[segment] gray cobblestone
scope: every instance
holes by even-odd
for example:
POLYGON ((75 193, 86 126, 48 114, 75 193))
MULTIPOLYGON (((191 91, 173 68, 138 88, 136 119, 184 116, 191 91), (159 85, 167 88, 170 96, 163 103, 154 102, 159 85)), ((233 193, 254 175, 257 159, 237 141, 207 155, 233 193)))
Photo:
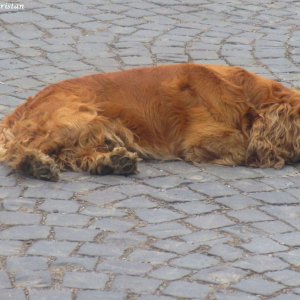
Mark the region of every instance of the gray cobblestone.
POLYGON ((97 270, 98 271, 108 271, 121 274, 134 275, 143 275, 150 271, 152 268, 150 264, 146 263, 117 260, 108 260, 98 265, 97 270))
POLYGON ((9 211, 25 210, 31 212, 32 212, 36 202, 35 200, 31 199, 22 198, 18 199, 13 199, 10 198, 3 200, 3 202, 2 202, 5 209, 9 211))
MULTIPOLYGON (((69 191, 75 193, 83 193, 91 191, 102 186, 103 185, 99 183, 101 182, 96 183, 88 181, 80 181, 76 180, 78 181, 67 181, 60 185, 60 187, 62 190, 69 191)), ((83 179, 87 177, 81 176, 82 177, 79 177, 83 179)), ((58 183, 57 183, 55 184, 60 184, 58 183)))
POLYGON ((97 205, 101 205, 126 198, 126 196, 118 192, 111 191, 95 191, 85 196, 80 197, 80 199, 84 200, 97 205))
POLYGON ((193 233, 182 236, 182 239, 187 242, 192 244, 199 245, 199 243, 201 243, 205 245, 210 245, 211 243, 213 244, 226 237, 225 236, 225 235, 221 233, 209 230, 202 230, 193 233))
POLYGON ((151 276, 151 277, 163 280, 175 280, 180 279, 185 276, 191 273, 190 272, 190 271, 183 269, 174 268, 166 266, 159 269, 157 269, 153 271, 148 275, 151 276))
POLYGON ((288 193, 284 192, 262 192, 260 193, 254 193, 250 195, 256 199, 257 199, 267 203, 276 204, 290 204, 297 203, 300 201, 288 193))
POLYGON ((111 190, 114 190, 122 193, 126 195, 131 197, 139 195, 150 195, 157 192, 157 190, 158 189, 141 184, 136 183, 136 184, 123 185, 119 185, 116 187, 112 187, 111 190))
POLYGON ((201 214, 211 212, 220 208, 220 207, 214 204, 209 204, 201 202, 193 202, 189 203, 186 203, 173 205, 174 208, 178 210, 182 211, 188 214, 201 214))
POLYGON ((133 276, 125 275, 120 275, 115 278, 115 279, 113 283, 113 288, 117 290, 128 290, 139 294, 148 293, 153 293, 158 288, 161 283, 161 281, 156 279, 146 278, 133 276))
POLYGON ((297 287, 300 286, 300 278, 299 273, 291 270, 281 270, 283 271, 272 272, 266 273, 266 276, 269 278, 274 280, 287 286, 297 287))
POLYGON ((257 222, 251 225, 266 232, 270 234, 278 233, 282 233, 290 231, 294 230, 293 229, 292 227, 286 224, 281 221, 276 220, 274 221, 257 222))
POLYGON ((137 234, 130 232, 122 232, 120 233, 110 233, 105 239, 106 242, 114 244, 118 246, 130 247, 131 246, 139 246, 144 245, 147 239, 145 236, 138 234, 137 234))
POLYGON ((206 197, 197 193, 196 193, 185 187, 181 188, 177 188, 160 191, 160 192, 157 191, 154 193, 149 194, 155 198, 158 198, 171 203, 174 202, 182 202, 197 201, 205 199, 206 197))
POLYGON ((270 295, 280 290, 284 287, 283 285, 279 284, 259 278, 251 278, 249 279, 245 279, 241 281, 237 284, 234 287, 245 292, 254 293, 252 294, 270 295))
POLYGON ((47 260, 46 258, 30 256, 31 257, 11 257, 7 258, 7 262, 6 263, 8 272, 12 273, 16 273, 28 270, 32 271, 47 270, 48 268, 47 260))
POLYGON ((50 233, 50 227, 46 226, 30 225, 26 225, 28 226, 14 226, 4 230, 0 232, 0 237, 1 239, 22 240, 33 240, 47 238, 50 233))
POLYGON ((170 221, 182 218, 184 216, 180 214, 170 210, 161 208, 161 209, 154 208, 152 209, 140 209, 136 210, 136 215, 142 220, 149 223, 157 223, 170 221))
POLYGON ((265 221, 274 219, 270 216, 256 209, 243 209, 245 210, 233 211, 229 212, 228 215, 237 219, 242 222, 250 222, 265 221))
POLYGON ((298 248, 295 249, 287 252, 282 253, 278 253, 277 256, 281 258, 285 261, 296 267, 299 267, 300 265, 300 249, 298 248))
POLYGON ((13 198, 17 198, 21 195, 22 191, 22 188, 20 187, 14 187, 13 189, 9 189, 6 187, 0 187, 0 199, 13 198))
POLYGON ((243 252, 242 250, 226 244, 221 243, 217 243, 219 244, 214 245, 210 248, 209 253, 220 257, 225 261, 234 261, 242 257, 244 253, 243 252))
POLYGON ((26 197, 37 198, 41 198, 60 199, 68 199, 73 196, 73 192, 69 191, 65 191, 57 189, 47 188, 41 190, 40 188, 29 188, 24 192, 24 196, 26 197))
POLYGON ((299 296, 294 294, 289 293, 287 294, 283 294, 278 296, 272 299, 277 300, 298 300, 299 298, 299 296))
POLYGON ((264 237, 257 237, 250 242, 248 243, 242 244, 242 247, 253 253, 265 254, 270 253, 283 251, 288 250, 288 248, 268 238, 264 237))
POLYGON ((83 228, 85 229, 79 228, 78 228, 58 227, 57 226, 54 230, 56 239, 59 240, 78 241, 93 241, 96 236, 96 235, 100 233, 100 231, 91 229, 83 228))
POLYGON ((250 179, 246 179, 246 180, 235 181, 230 183, 230 185, 242 191, 243 192, 252 192, 267 191, 271 191, 273 188, 257 180, 250 179))
MULTIPOLYGON (((152 165, 152 166, 156 168, 160 171, 165 171, 171 174, 178 174, 181 176, 184 174, 190 174, 191 172, 195 173, 193 172, 199 173, 199 169, 198 168, 181 161, 173 161, 167 164, 160 164, 156 163, 152 165)), ((176 46, 176 42, 175 44, 171 42, 170 46, 172 47, 176 46)), ((181 44, 178 46, 182 46, 181 44)))
POLYGON ((284 269, 288 267, 288 264, 284 262, 276 257, 269 256, 263 255, 254 255, 256 256, 251 256, 247 258, 239 260, 234 263, 233 262, 233 266, 239 267, 245 270, 251 270, 258 273, 263 273, 267 271, 275 271, 284 269))
POLYGON ((45 200, 41 206, 39 208, 44 211, 50 212, 65 213, 73 213, 77 212, 78 208, 79 208, 79 204, 73 201, 59 200, 45 200))
POLYGON ((113 244, 102 244, 90 243, 86 243, 79 249, 78 253, 81 254, 91 256, 111 257, 121 257, 125 249, 125 247, 119 247, 121 246, 117 247, 119 248, 113 247, 113 244))
POLYGON ((158 224, 151 224, 147 226, 140 229, 139 228, 139 232, 158 238, 167 238, 185 235, 191 232, 191 230, 184 226, 176 222, 164 222, 166 223, 158 224))
POLYGON ((56 259, 52 264, 53 266, 60 267, 67 267, 71 266, 81 270, 83 268, 86 270, 93 270, 97 262, 97 258, 93 257, 77 257, 74 256, 70 257, 57 257, 56 259))
POLYGON ((278 241, 282 244, 290 246, 300 246, 300 231, 295 231, 297 232, 291 232, 274 235, 273 238, 278 241))
POLYGON ((15 289, 0 289, 0 297, 1 299, 10 300, 24 300, 26 299, 23 290, 15 289))
POLYGON ((262 299, 258 296, 250 295, 245 293, 239 292, 233 291, 235 292, 221 293, 217 293, 216 296, 216 300, 237 300, 241 299, 250 300, 258 300, 262 299))
POLYGON ((0 174, 1 182, 1 186, 8 187, 13 187, 17 185, 17 182, 15 178, 11 177, 2 177, 0 174))
MULTIPOLYGON (((165 162, 145 161, 139 163, 140 173, 133 176, 94 176, 82 173, 63 172, 58 183, 42 182, 12 173, 8 167, 0 165, 0 281, 4 287, 0 289, 0 299, 29 300, 63 300, 133 299, 152 300, 183 299, 249 300, 274 299, 300 299, 300 291, 298 287, 300 211, 299 206, 300 164, 287 166, 281 170, 218 166, 209 164, 196 166, 180 161, 165 162)), ((248 70, 279 81, 290 87, 300 86, 300 63, 299 2, 290 0, 268 1, 173 0, 109 1, 61 1, 32 0, 25 3, 25 10, 1 10, 0 67, 1 118, 44 86, 57 81, 98 72, 108 72, 135 67, 182 62, 194 62, 244 66, 248 70)))
POLYGON ((299 288, 295 288, 297 289, 294 289, 294 291, 296 294, 300 294, 300 289, 299 288))
POLYGON ((45 224, 51 226, 62 226, 81 227, 88 224, 90 217, 82 215, 72 214, 71 214, 70 214, 50 213, 52 214, 48 214, 46 219, 45 224))
POLYGON ((211 197, 216 197, 221 196, 232 195, 237 194, 237 192, 228 186, 225 185, 220 183, 196 183, 198 184, 194 184, 190 185, 191 189, 207 195, 211 197))
POLYGON ((158 188, 166 189, 167 188, 173 188, 185 182, 185 180, 177 176, 168 176, 166 177, 161 177, 153 178, 143 181, 147 184, 155 187, 158 188))
POLYGON ((22 272, 18 272, 15 277, 15 284, 17 287, 28 288, 46 288, 51 286, 51 277, 49 272, 47 271, 29 271, 23 270, 22 272))
MULTIPOLYGON (((134 176, 137 178, 153 178, 166 175, 169 174, 164 171, 165 170, 160 170, 153 167, 148 164, 146 164, 142 162, 141 161, 138 170, 139 168, 139 173, 136 175, 134 176)), ((129 49, 131 48, 126 48, 129 49)))
POLYGON ((11 288, 11 284, 7 274, 3 271, 0 271, 0 288, 2 289, 7 288, 11 288))
POLYGON ((262 178, 261 181, 265 183, 274 188, 279 189, 286 189, 292 187, 296 186, 295 185, 292 181, 286 178, 262 178))
POLYGON ((173 281, 164 291, 165 294, 177 297, 188 298, 197 298, 204 299, 207 295, 209 293, 209 289, 208 286, 196 283, 192 283, 183 281, 173 281))
POLYGON ((63 286, 67 287, 71 287, 85 289, 102 289, 106 286, 105 285, 109 278, 106 274, 95 273, 75 272, 67 272, 65 275, 63 282, 63 286))
POLYGON ((257 171, 258 170, 243 167, 235 168, 231 168, 220 166, 211 165, 207 165, 206 167, 205 165, 205 171, 216 176, 225 180, 234 180, 241 179, 256 178, 261 177, 257 171))
MULTIPOLYGON (((293 189, 290 189, 289 188, 288 193, 293 195, 298 201, 300 197, 300 189, 298 188, 291 188, 293 189)), ((291 201, 290 203, 292 203, 291 201)), ((297 201, 296 203, 298 203, 297 201)))
POLYGON ((217 202, 235 210, 248 208, 250 207, 254 207, 260 205, 260 202, 255 200, 248 196, 242 195, 236 195, 232 196, 224 197, 216 199, 217 202))
POLYGON ((174 252, 180 254, 184 254, 194 250, 198 248, 201 243, 192 243, 180 241, 176 241, 171 239, 162 239, 164 240, 159 240, 159 241, 153 244, 153 246, 159 249, 164 250, 170 252, 174 252))
POLYGON ((197 253, 193 253, 195 254, 191 254, 172 260, 171 264, 174 266, 178 266, 180 267, 194 269, 203 269, 218 264, 218 260, 215 258, 203 254, 197 253))
POLYGON ((2 240, 0 244, 0 255, 3 256, 8 256, 19 255, 22 251, 22 242, 18 241, 8 241, 2 240))
POLYGON ((157 251, 151 250, 141 250, 139 249, 134 251, 130 254, 128 258, 130 261, 137 262, 147 263, 156 264, 161 264, 177 256, 171 253, 157 251))
POLYGON ((41 241, 43 240, 35 242, 30 248, 29 248, 27 253, 31 255, 52 256, 68 256, 75 248, 77 244, 77 243, 73 242, 59 241, 41 241))
POLYGON ((126 298, 125 294, 121 292, 114 292, 100 291, 88 290, 79 291, 79 292, 77 296, 77 300, 104 300, 102 299, 109 300, 125 300, 126 298))
POLYGON ((144 196, 137 196, 126 200, 121 201, 117 204, 115 205, 118 207, 130 208, 134 209, 145 208, 152 208, 157 207, 157 204, 146 197, 144 196))
POLYGON ((135 226, 135 224, 134 223, 123 220, 120 220, 112 218, 104 218, 102 219, 97 221, 92 225, 89 227, 99 229, 104 231, 121 232, 125 232, 135 226))
MULTIPOLYGON (((298 172, 296 168, 292 166, 286 166, 286 167, 280 170, 279 169, 277 173, 276 171, 276 176, 274 176, 275 178, 278 177, 283 176, 281 177, 288 176, 294 176, 298 174, 298 172)), ((273 170, 269 168, 270 169, 257 169, 256 171, 260 176, 258 177, 264 177, 264 176, 268 177, 272 177, 273 171, 273 170)), ((287 70, 286 72, 288 72, 287 70)))
POLYGON ((186 219, 186 223, 187 222, 198 228, 203 229, 210 229, 222 227, 229 226, 234 224, 235 223, 225 216, 217 214, 211 214, 209 215, 199 216, 188 218, 186 219))
POLYGON ((237 282, 244 277, 250 273, 237 268, 231 268, 219 266, 218 267, 214 267, 210 268, 200 271, 193 275, 193 279, 194 277, 197 281, 198 280, 211 283, 228 284, 234 283, 237 282))
POLYGON ((46 290, 31 290, 30 293, 30 300, 70 300, 72 299, 71 292, 69 291, 64 291, 46 290))
POLYGON ((300 215, 300 208, 297 206, 287 206, 289 205, 283 206, 273 206, 275 205, 271 206, 263 207, 262 210, 275 217, 281 220, 285 220, 285 222, 297 228, 298 229, 300 229, 300 221, 298 216, 300 215))
POLYGON ((143 296, 139 297, 139 300, 169 300, 173 299, 173 297, 165 296, 157 296, 145 295, 141 295, 143 296))
POLYGON ((98 217, 122 217, 127 215, 127 213, 126 212, 121 210, 122 209, 108 208, 101 208, 93 206, 89 206, 80 211, 81 214, 86 215, 98 217))

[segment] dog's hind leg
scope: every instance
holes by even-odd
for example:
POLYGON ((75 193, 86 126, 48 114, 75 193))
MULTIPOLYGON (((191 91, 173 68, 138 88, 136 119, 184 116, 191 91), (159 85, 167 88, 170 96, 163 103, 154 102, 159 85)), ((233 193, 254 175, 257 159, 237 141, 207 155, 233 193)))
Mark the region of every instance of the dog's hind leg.
POLYGON ((202 127, 206 129, 206 131, 192 131, 193 135, 186 139, 183 156, 185 160, 195 163, 211 163, 230 166, 243 165, 245 164, 247 141, 244 135, 239 130, 227 128, 224 126, 219 125, 205 124, 207 125, 202 127))
POLYGON ((62 153, 59 158, 58 162, 64 164, 65 167, 74 171, 83 171, 88 172, 92 174, 98 175, 117 174, 124 175, 135 174, 137 171, 137 164, 138 158, 137 154, 129 151, 124 147, 116 147, 108 152, 101 152, 96 149, 82 149, 82 148, 70 151, 71 152, 66 151, 62 153))

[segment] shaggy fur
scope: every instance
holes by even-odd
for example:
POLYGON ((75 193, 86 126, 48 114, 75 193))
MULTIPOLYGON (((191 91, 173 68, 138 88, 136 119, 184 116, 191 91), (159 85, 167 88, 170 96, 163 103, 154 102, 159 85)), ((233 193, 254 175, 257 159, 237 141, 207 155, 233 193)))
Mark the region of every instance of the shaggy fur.
POLYGON ((237 67, 233 67, 187 64, 176 65, 139 69, 121 72, 93 75, 65 81, 49 86, 20 106, 2 122, 0 129, 0 160, 6 162, 12 167, 34 177, 46 180, 57 180, 61 170, 87 171, 93 174, 131 174, 136 172, 138 158, 167 160, 180 159, 194 163, 206 162, 227 165, 243 165, 280 168, 286 163, 292 163, 300 160, 300 92, 285 87, 279 83, 263 78, 237 67))

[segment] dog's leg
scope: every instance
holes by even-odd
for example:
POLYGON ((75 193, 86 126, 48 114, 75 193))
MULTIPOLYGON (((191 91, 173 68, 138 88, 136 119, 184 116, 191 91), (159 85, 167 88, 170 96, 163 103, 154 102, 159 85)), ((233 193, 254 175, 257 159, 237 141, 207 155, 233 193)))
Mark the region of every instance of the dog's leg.
POLYGON ((230 166, 243 165, 245 164, 246 151, 247 147, 247 139, 239 130, 229 129, 219 126, 212 127, 208 125, 203 127, 207 130, 198 132, 194 132, 185 142, 185 148, 183 156, 185 160, 195 163, 205 163, 205 162, 230 166))
POLYGON ((59 158, 60 164, 64 162, 65 167, 70 169, 76 171, 82 170, 96 175, 117 174, 124 175, 135 174, 137 171, 137 163, 138 157, 136 153, 130 152, 124 147, 115 147, 114 149, 108 152, 100 152, 93 149, 79 149, 77 153, 69 154, 71 155, 65 154, 59 158))
POLYGON ((9 161, 9 165, 14 169, 19 170, 26 175, 28 175, 38 179, 50 181, 57 181, 59 178, 59 170, 58 166, 52 158, 38 150, 22 149, 20 148, 18 152, 13 155, 9 161))
POLYGON ((126 148, 122 147, 117 147, 110 152, 105 155, 98 155, 96 162, 93 167, 90 171, 93 174, 105 174, 109 173, 125 175, 130 174, 135 174, 137 171, 137 163, 138 157, 136 153, 129 152, 126 148))

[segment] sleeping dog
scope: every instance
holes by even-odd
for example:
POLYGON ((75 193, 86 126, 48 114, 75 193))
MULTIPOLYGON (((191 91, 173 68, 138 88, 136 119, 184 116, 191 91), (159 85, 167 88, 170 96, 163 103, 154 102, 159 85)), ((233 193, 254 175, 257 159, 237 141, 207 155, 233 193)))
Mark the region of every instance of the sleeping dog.
POLYGON ((55 181, 59 179, 59 172, 63 170, 86 171, 95 174, 134 174, 137 170, 138 159, 172 160, 179 159, 197 164, 204 162, 231 166, 242 165, 264 168, 268 167, 281 168, 287 163, 297 162, 300 158, 300 92, 290 89, 275 81, 269 80, 236 67, 190 64, 180 64, 94 75, 63 81, 49 86, 27 101, 3 120, 0 126, 0 161, 5 162, 14 169, 39 179, 55 181))

